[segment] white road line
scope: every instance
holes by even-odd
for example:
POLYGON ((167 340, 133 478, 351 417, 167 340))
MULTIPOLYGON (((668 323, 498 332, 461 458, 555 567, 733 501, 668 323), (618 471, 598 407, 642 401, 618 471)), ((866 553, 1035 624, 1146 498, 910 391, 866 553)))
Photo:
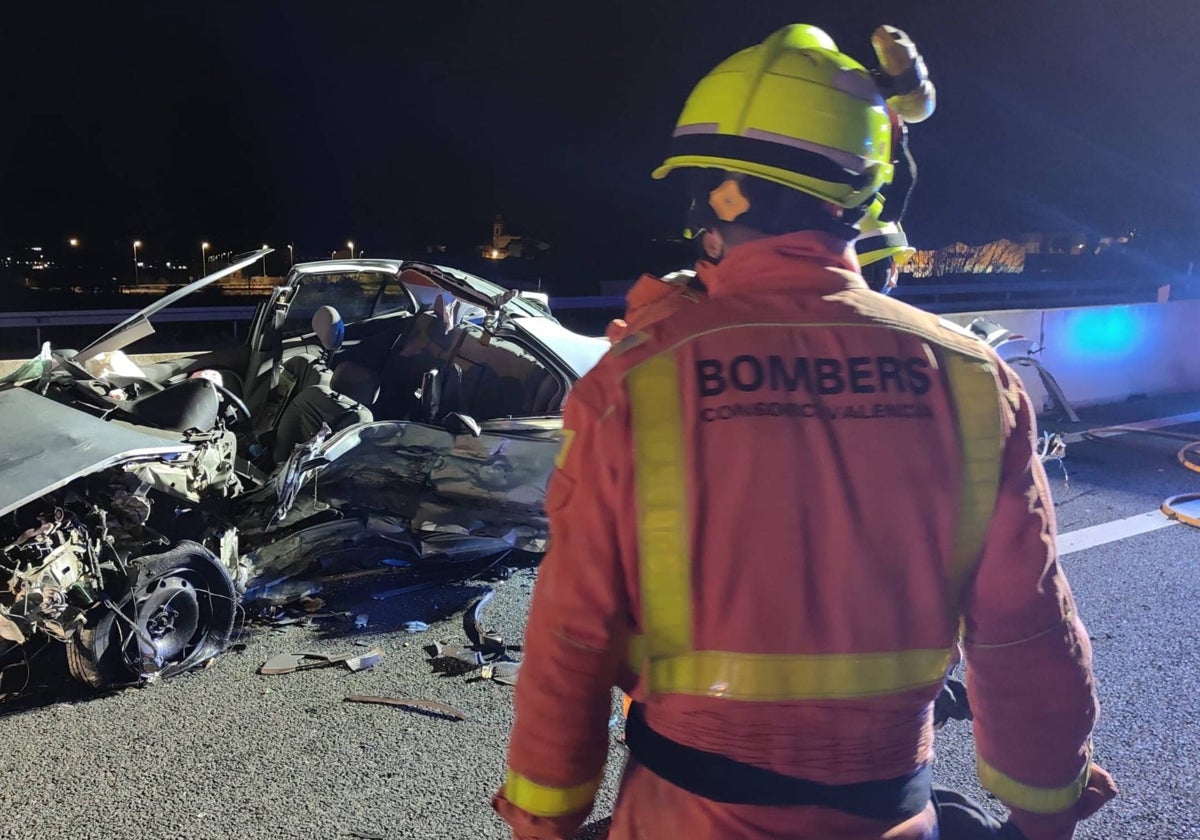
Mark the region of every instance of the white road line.
MULTIPOLYGON (((1076 552, 1179 524, 1178 520, 1169 518, 1159 510, 1153 511, 1060 534, 1056 537, 1059 557, 1076 552)), ((1176 510, 1189 516, 1200 517, 1200 499, 1175 506, 1176 510)))
MULTIPOLYGON (((1168 517, 1159 510, 1149 512, 1064 533, 1058 534, 1057 541, 1058 555, 1062 556, 1179 524, 1177 520, 1168 517)), ((1199 411, 1129 423, 1115 424, 1122 428, 1105 432, 1101 426, 1094 432, 1075 432, 1063 436, 1063 442, 1069 444, 1083 441, 1086 437, 1099 438, 1119 436, 1135 430, 1151 430, 1200 421, 1199 411)), ((1178 505, 1177 510, 1190 516, 1200 517, 1200 500, 1178 505)))
POLYGON ((1096 438, 1111 437, 1125 434, 1134 429, 1149 430, 1195 422, 1200 422, 1200 411, 1129 423, 1112 424, 1121 427, 1121 430, 1103 431, 1104 427, 1097 427, 1098 431, 1094 433, 1087 431, 1070 433, 1063 436, 1063 441, 1067 444, 1076 443, 1084 440, 1086 436, 1096 438))

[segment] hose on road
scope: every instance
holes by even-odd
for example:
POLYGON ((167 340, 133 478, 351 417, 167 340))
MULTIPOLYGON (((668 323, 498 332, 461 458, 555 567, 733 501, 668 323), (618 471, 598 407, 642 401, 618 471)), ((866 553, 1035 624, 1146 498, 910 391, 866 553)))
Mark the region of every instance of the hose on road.
MULTIPOLYGON (((1184 468, 1200 474, 1200 440, 1196 440, 1195 435, 1154 429, 1145 429, 1133 426, 1110 426, 1088 430, 1083 436, 1091 440, 1101 439, 1101 435, 1113 433, 1137 433, 1187 441, 1177 452, 1177 459, 1184 468)), ((1161 512, 1168 517, 1192 527, 1200 528, 1200 516, 1194 516, 1179 510, 1180 506, 1191 502, 1200 501, 1200 492, 1173 495, 1164 500, 1160 506, 1161 512)))

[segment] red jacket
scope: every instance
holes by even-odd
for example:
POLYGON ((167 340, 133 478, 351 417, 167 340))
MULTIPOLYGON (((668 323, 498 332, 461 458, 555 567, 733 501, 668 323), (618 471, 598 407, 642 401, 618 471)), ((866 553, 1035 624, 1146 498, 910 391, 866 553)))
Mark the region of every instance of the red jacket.
POLYGON ((684 284, 672 284, 650 274, 642 274, 626 295, 626 310, 623 318, 611 320, 606 329, 606 337, 615 344, 630 334, 640 331, 651 324, 668 316, 682 306, 699 300, 703 295, 684 284))
MULTIPOLYGON (((836 785, 899 777, 932 760, 931 709, 961 630, 965 640, 981 780, 1007 804, 1061 816, 1024 815, 1021 826, 1031 838, 1060 837, 1088 775, 1091 733, 1097 712, 1087 638, 1055 554, 1053 508, 1035 448, 1033 412, 1018 379, 983 343, 931 315, 867 290, 850 248, 822 233, 798 233, 731 248, 704 298, 624 338, 573 390, 566 409, 563 452, 547 493, 552 547, 542 564, 530 617, 506 783, 493 804, 520 838, 571 837, 590 809, 609 745, 610 688, 615 684, 645 705, 647 724, 669 739, 781 773, 836 785)), ((814 806, 786 808, 719 804, 691 795, 635 765, 626 773, 611 837, 923 839, 933 837, 933 808, 899 825, 814 806)))

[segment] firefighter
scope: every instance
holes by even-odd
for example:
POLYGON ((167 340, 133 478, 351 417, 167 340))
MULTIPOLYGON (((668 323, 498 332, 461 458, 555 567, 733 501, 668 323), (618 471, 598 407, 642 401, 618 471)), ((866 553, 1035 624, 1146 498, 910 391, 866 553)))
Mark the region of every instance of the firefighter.
POLYGON ((916 840, 962 837, 968 825, 985 835, 1061 840, 1116 792, 1108 775, 1092 761, 1091 736, 1097 713, 1089 642, 1055 552, 1055 513, 1034 447, 1034 416, 1019 379, 987 346, 955 327, 867 288, 853 255, 854 224, 892 175, 890 118, 870 75, 816 27, 794 24, 717 65, 688 98, 658 178, 678 169, 691 185, 689 224, 716 269, 704 297, 626 335, 572 391, 565 411, 563 444, 546 498, 552 537, 533 598, 505 782, 492 803, 518 838, 570 838, 586 819, 603 776, 613 685, 633 698, 625 735, 630 752, 612 820, 611 838, 818 838, 916 840), (967 799, 931 787, 932 710, 960 641, 966 656, 980 781, 1012 811, 1003 827, 967 799))

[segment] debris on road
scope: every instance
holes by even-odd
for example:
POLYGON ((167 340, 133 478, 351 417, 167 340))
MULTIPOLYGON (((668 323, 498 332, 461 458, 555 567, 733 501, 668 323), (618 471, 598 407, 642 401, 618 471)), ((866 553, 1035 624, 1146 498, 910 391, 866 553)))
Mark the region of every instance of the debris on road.
POLYGON ((439 643, 434 643, 424 648, 430 657, 430 661, 435 672, 444 674, 448 676, 457 676, 465 674, 480 668, 485 662, 483 654, 458 645, 439 643))
POLYGON ((364 695, 351 695, 343 699, 347 702, 388 705, 436 716, 447 717, 454 720, 465 720, 468 716, 461 711, 447 704, 436 701, 413 698, 374 696, 364 695))
POLYGON ((491 601, 495 594, 495 590, 489 590, 468 607, 463 616, 463 630, 475 648, 481 650, 489 659, 501 656, 505 653, 505 645, 502 637, 488 630, 482 623, 481 614, 484 607, 491 601))
POLYGON ((521 662, 495 662, 482 667, 480 674, 481 679, 489 679, 495 682, 512 686, 516 685, 521 662))
POLYGON ((368 626, 369 618, 367 614, 358 614, 355 619, 355 629, 364 629, 368 626))
POLYGON ((346 666, 353 672, 370 669, 374 667, 381 662, 384 657, 384 653, 382 649, 375 647, 365 653, 354 657, 345 661, 346 666))
POLYGON ((438 580, 428 581, 397 588, 374 593, 372 597, 375 600, 385 600, 402 594, 406 594, 440 585, 444 582, 439 578, 438 580))
POLYGON ((515 686, 520 663, 508 658, 509 651, 522 649, 519 645, 507 646, 500 635, 489 630, 483 623, 481 615, 484 607, 494 598, 495 590, 489 590, 472 602, 464 612, 462 621, 464 632, 472 644, 465 646, 444 642, 438 642, 425 647, 434 671, 447 676, 460 676, 482 670, 472 679, 485 679, 515 686))
POLYGON ((424 632, 430 629, 430 625, 424 622, 415 620, 413 621, 406 622, 402 625, 404 630, 409 633, 417 633, 424 632))
POLYGON ((260 667, 259 673, 265 675, 278 675, 333 666, 339 664, 345 664, 353 671, 373 667, 383 656, 383 651, 378 648, 373 648, 365 654, 351 653, 332 655, 309 652, 282 654, 273 657, 260 667), (366 664, 373 657, 373 662, 366 664))

